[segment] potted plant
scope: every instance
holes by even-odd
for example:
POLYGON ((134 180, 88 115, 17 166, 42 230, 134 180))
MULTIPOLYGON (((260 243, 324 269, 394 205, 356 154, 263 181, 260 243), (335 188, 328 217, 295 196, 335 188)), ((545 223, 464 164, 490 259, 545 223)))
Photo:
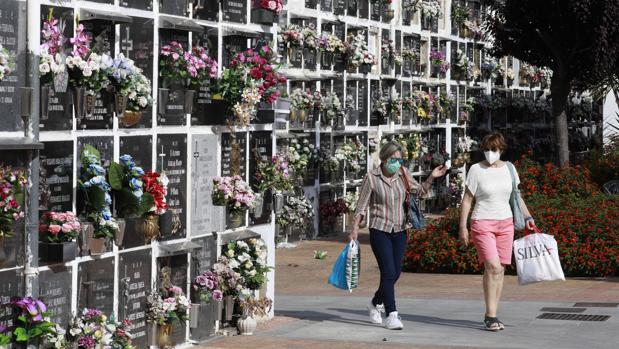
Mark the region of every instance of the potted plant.
POLYGON ((114 240, 116 235, 120 229, 119 225, 112 216, 110 206, 112 202, 110 193, 111 187, 106 178, 106 170, 102 167, 100 154, 97 149, 89 145, 85 145, 81 157, 82 164, 80 178, 78 182, 78 188, 84 195, 83 208, 82 213, 87 219, 81 219, 83 228, 81 239, 81 247, 82 253, 89 253, 92 255, 100 254, 106 251, 108 241, 114 240))
POLYGON ((449 63, 445 61, 445 54, 441 51, 437 50, 433 48, 430 53, 430 61, 432 69, 431 73, 433 77, 438 77, 442 76, 446 73, 449 68, 449 63))
POLYGON ((137 124, 141 119, 143 111, 149 107, 152 103, 151 81, 142 73, 142 70, 135 65, 134 61, 121 54, 114 60, 109 72, 109 77, 111 84, 115 91, 114 106, 115 113, 122 125, 127 127, 137 124))
POLYGON ((251 17, 253 21, 257 23, 271 26, 276 22, 276 18, 279 14, 283 8, 283 4, 282 0, 254 0, 253 3, 254 4, 251 13, 251 17))
POLYGON ((85 116, 91 116, 94 112, 96 98, 97 94, 109 86, 108 71, 113 63, 113 59, 108 55, 104 53, 100 54, 91 50, 90 45, 92 39, 90 35, 86 33, 83 25, 79 24, 76 28, 76 36, 70 39, 70 42, 74 48, 70 55, 65 59, 65 63, 68 69, 69 79, 69 83, 73 90, 73 101, 76 118, 81 119, 85 116))
POLYGON ((228 215, 227 213, 228 220, 227 221, 228 229, 239 228, 243 223, 244 215, 247 210, 253 207, 255 199, 254 191, 249 186, 239 175, 230 177, 215 177, 213 180, 213 186, 212 201, 214 205, 227 207, 228 215))
POLYGON ((240 306, 244 316, 237 322, 237 326, 240 335, 252 335, 258 325, 254 317, 257 316, 264 317, 269 313, 272 307, 273 303, 271 299, 265 297, 263 298, 248 297, 240 301, 240 306))
POLYGON ((217 77, 218 66, 216 61, 208 56, 206 49, 200 46, 195 46, 190 50, 185 50, 180 42, 172 41, 161 48, 159 65, 162 84, 162 88, 159 92, 159 114, 165 114, 169 91, 172 89, 177 90, 182 89, 184 101, 184 114, 190 114, 193 112, 194 101, 197 89, 211 79, 217 77))
MULTIPOLYGON (((30 345, 36 346, 41 343, 45 336, 55 333, 55 324, 49 320, 49 314, 47 311, 47 307, 41 300, 30 297, 15 297, 9 302, 15 316, 12 326, 7 329, 12 333, 12 340, 15 348, 26 348, 30 345)), ((0 338, 0 340, 6 341, 6 338, 0 338)))
POLYGON ((276 214, 276 222, 280 228, 286 230, 293 227, 303 229, 309 225, 314 214, 314 209, 312 203, 304 196, 290 196, 286 201, 281 211, 276 214))
POLYGON ((51 8, 47 18, 43 24, 43 28, 41 32, 41 48, 39 66, 39 73, 41 86, 40 90, 41 94, 41 118, 44 119, 48 117, 49 109, 49 96, 50 86, 53 84, 55 92, 60 93, 66 92, 68 84, 68 74, 65 62, 66 55, 65 50, 66 39, 63 34, 66 23, 53 17, 53 8, 51 8))
POLYGON ((78 219, 73 212, 52 212, 47 212, 43 215, 41 224, 39 226, 40 239, 39 244, 39 252, 41 260, 50 263, 59 263, 74 260, 77 253, 77 244, 76 240, 81 232, 81 225, 78 219))
POLYGON ((171 335, 173 326, 189 319, 189 311, 191 307, 191 303, 185 296, 182 288, 172 285, 161 287, 161 290, 154 290, 147 298, 147 309, 146 313, 147 321, 155 326, 157 330, 157 344, 161 348, 169 347, 174 345, 171 335))
POLYGON ((241 275, 241 274, 233 269, 237 262, 233 261, 225 255, 223 255, 218 258, 218 262, 213 265, 212 270, 217 277, 220 289, 223 294, 223 302, 224 306, 222 320, 229 322, 232 320, 234 313, 234 307, 235 301, 245 289, 245 280, 241 275))
POLYGON ((21 231, 16 231, 15 223, 22 220, 24 216, 23 208, 25 196, 25 189, 28 183, 25 171, 6 166, 0 166, 0 207, 4 207, 0 211, 0 266, 4 263, 6 257, 4 249, 4 239, 12 236, 16 232, 21 234, 21 231))
POLYGON ((302 47, 303 43, 303 35, 301 29, 298 25, 294 24, 290 24, 281 27, 278 31, 278 41, 283 43, 286 50, 287 48, 288 58, 291 62, 295 58, 297 54, 297 50, 302 47))
POLYGON ((325 96, 322 97, 321 104, 321 122, 323 126, 332 126, 334 119, 336 122, 338 118, 343 117, 343 108, 340 100, 337 94, 332 92, 328 92, 325 96))
POLYGON ((343 42, 337 36, 330 33, 322 33, 321 37, 318 40, 318 48, 321 55, 321 61, 322 65, 327 67, 327 69, 331 69, 334 61, 334 55, 344 53, 345 51, 343 42))
POLYGON ((345 44, 346 55, 349 69, 349 72, 353 72, 358 68, 360 69, 360 73, 365 74, 369 73, 373 65, 377 64, 377 61, 374 55, 369 52, 366 41, 365 35, 363 31, 360 31, 355 35, 350 34, 346 43, 345 44))
POLYGON ((442 8, 440 4, 437 0, 429 0, 425 1, 422 1, 420 11, 421 9, 422 29, 425 30, 431 30, 433 22, 442 16, 442 8))

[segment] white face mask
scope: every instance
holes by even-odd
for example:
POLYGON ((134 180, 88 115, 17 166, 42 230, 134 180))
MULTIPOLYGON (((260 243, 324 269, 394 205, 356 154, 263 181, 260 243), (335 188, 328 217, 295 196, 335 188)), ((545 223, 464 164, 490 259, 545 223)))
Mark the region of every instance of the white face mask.
POLYGON ((493 164, 500 159, 500 152, 496 151, 485 151, 484 154, 487 162, 491 165, 493 164))

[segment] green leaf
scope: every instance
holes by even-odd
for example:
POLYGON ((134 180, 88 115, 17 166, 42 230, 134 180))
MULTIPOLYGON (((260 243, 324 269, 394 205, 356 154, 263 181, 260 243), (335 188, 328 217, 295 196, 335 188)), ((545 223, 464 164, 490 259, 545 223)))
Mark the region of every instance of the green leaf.
POLYGON ((85 155, 87 154, 91 154, 95 156, 99 161, 101 158, 99 151, 94 147, 88 144, 86 144, 82 152, 82 163, 85 163, 85 155))
POLYGON ((108 172, 108 176, 109 182, 111 186, 114 190, 121 190, 123 185, 123 167, 119 164, 115 162, 112 162, 109 168, 108 172))
POLYGON ((105 206, 105 191, 104 191, 98 187, 94 186, 88 189, 88 198, 90 203, 94 208, 99 209, 105 206))
POLYGON ((15 341, 21 342, 28 341, 29 337, 25 328, 19 327, 14 330, 14 333, 16 337, 15 341))
POLYGON ((142 216, 148 212, 153 205, 154 204, 154 200, 153 196, 149 193, 144 193, 141 199, 141 200, 138 213, 139 216, 142 216))

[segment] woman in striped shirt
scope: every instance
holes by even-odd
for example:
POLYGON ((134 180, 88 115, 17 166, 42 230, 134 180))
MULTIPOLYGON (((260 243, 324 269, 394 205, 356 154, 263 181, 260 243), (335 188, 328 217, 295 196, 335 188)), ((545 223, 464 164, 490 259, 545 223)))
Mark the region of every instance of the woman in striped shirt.
POLYGON ((403 325, 398 316, 395 304, 395 284, 400 275, 407 238, 406 229, 410 227, 405 212, 406 191, 403 176, 408 176, 411 189, 421 196, 425 196, 430 190, 433 179, 444 176, 447 169, 444 165, 434 169, 428 179, 422 184, 417 183, 402 165, 402 149, 397 143, 389 142, 382 147, 379 154, 381 165, 368 173, 364 178, 354 217, 350 239, 357 240, 359 223, 369 207, 370 213, 370 243, 380 269, 380 285, 373 298, 368 305, 371 323, 382 324, 381 308, 383 304, 388 316, 384 326, 389 329, 402 329, 403 325))

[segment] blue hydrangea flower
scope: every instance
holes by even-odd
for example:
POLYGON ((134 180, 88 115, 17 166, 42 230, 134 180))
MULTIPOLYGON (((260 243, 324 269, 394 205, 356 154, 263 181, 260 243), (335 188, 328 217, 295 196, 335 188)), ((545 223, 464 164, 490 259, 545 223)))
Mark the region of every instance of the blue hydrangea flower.
POLYGON ((101 166, 97 164, 90 164, 88 167, 88 173, 89 173, 95 176, 101 176, 105 175, 105 169, 101 166))

